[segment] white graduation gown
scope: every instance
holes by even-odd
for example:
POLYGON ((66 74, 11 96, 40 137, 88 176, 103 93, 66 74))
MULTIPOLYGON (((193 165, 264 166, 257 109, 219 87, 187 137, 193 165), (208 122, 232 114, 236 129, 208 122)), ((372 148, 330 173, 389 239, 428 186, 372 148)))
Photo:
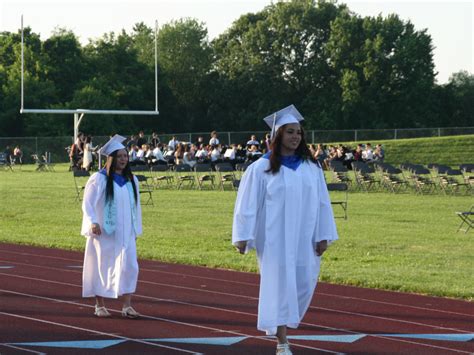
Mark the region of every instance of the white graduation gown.
POLYGON ((135 186, 137 187, 138 203, 136 207, 136 214, 135 229, 133 225, 129 193, 126 186, 121 187, 114 181, 114 198, 116 205, 116 227, 113 234, 108 235, 103 228, 105 203, 106 176, 100 173, 95 173, 89 179, 85 188, 83 204, 83 220, 81 234, 87 238, 85 252, 83 270, 83 297, 101 296, 108 298, 116 298, 121 295, 135 292, 138 278, 138 266, 136 248, 136 237, 142 233, 142 223, 138 181, 134 176, 135 186), (99 223, 102 232, 101 236, 94 236, 91 232, 91 223, 99 223))
POLYGON ((247 241, 247 251, 256 247, 261 276, 258 315, 258 329, 272 335, 276 334, 277 326, 284 325, 291 328, 297 328, 308 308, 314 292, 319 274, 320 260, 315 251, 315 243, 322 240, 335 241, 338 237, 332 209, 322 169, 312 162, 303 162, 295 171, 282 165, 279 172, 275 174, 265 172, 269 167, 269 159, 261 158, 248 167, 240 183, 234 213, 232 242, 247 241))

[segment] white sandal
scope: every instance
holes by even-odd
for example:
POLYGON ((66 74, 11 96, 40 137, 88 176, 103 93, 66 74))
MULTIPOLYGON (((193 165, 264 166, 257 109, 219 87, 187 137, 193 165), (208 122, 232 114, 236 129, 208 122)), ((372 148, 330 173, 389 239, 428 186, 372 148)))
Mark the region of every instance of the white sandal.
POLYGON ((279 344, 277 345, 276 354, 279 355, 292 355, 292 353, 290 349, 289 343, 285 343, 283 344, 279 344))
POLYGON ((98 307, 96 304, 94 314, 96 317, 103 318, 107 318, 111 317, 111 315, 105 307, 105 306, 98 307))
POLYGON ((140 314, 134 310, 131 306, 127 306, 129 307, 122 308, 122 317, 124 317, 132 319, 136 319, 140 317, 140 314))

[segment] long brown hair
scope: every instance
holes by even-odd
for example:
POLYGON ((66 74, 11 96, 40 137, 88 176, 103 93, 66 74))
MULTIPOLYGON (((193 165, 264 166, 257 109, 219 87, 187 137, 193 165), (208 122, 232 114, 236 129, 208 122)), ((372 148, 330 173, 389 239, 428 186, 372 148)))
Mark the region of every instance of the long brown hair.
MULTIPOLYGON (((106 190, 106 201, 112 200, 114 196, 113 181, 113 174, 115 171, 117 160, 117 154, 119 150, 116 150, 108 156, 105 166, 106 173, 107 177, 106 190)), ((130 168, 129 161, 123 170, 122 174, 127 180, 131 182, 134 192, 135 199, 135 203, 137 203, 137 189, 134 181, 133 174, 130 168)))
MULTIPOLYGON (((271 172, 273 175, 279 172, 281 165, 281 148, 284 131, 286 125, 283 125, 278 129, 274 138, 270 146, 271 151, 269 159, 270 163, 270 168, 265 172, 271 172)), ((309 160, 315 163, 319 166, 320 165, 316 162, 309 149, 305 139, 305 133, 302 127, 300 125, 301 137, 301 141, 299 145, 295 151, 295 155, 297 155, 305 161, 309 160)))

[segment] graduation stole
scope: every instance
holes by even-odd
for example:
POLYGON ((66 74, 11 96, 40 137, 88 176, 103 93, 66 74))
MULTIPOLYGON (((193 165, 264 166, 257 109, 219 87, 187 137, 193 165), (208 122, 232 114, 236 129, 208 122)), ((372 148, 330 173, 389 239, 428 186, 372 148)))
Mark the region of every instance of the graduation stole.
MULTIPOLYGON (((104 224, 103 226, 104 230, 107 234, 111 234, 115 231, 116 227, 116 217, 117 215, 115 199, 110 199, 105 203, 104 210, 104 224)), ((129 197, 131 209, 132 221, 133 230, 136 231, 136 207, 134 193, 131 181, 126 181, 125 185, 127 189, 129 197)), ((118 183, 119 186, 123 186, 123 184, 118 183)), ((115 179, 115 173, 114 176, 114 182, 116 182, 115 179)), ((114 189, 115 191, 115 184, 114 189)))

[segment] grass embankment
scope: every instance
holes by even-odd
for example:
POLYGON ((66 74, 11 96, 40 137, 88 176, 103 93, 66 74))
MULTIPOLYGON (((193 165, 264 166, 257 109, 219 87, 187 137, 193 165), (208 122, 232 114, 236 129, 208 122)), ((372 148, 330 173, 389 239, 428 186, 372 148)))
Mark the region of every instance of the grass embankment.
MULTIPOLYGON (((473 149, 474 145, 474 135, 468 135, 464 136, 437 137, 409 139, 391 140, 372 141, 373 148, 375 148, 375 144, 379 143, 383 145, 386 155, 385 162, 397 165, 406 162, 417 164, 423 164, 436 163, 451 166, 456 169, 461 164, 470 163, 474 163, 473 149)), ((365 142, 343 142, 342 144, 355 148, 358 143, 367 143, 365 142)))
MULTIPOLYGON (((456 232, 460 221, 454 212, 468 207, 473 202, 471 196, 421 196, 412 194, 356 193, 349 194, 349 220, 337 219, 340 240, 331 247, 324 258, 321 279, 329 282, 461 298, 474 300, 474 237, 456 232)), ((155 190, 153 194, 155 206, 143 206, 144 235, 138 241, 139 257, 172 262, 257 272, 255 255, 240 256, 230 245, 233 208, 236 194, 232 191, 197 191, 155 190)), ((32 165, 16 172, 0 171, 0 242, 17 243, 75 250, 83 250, 85 240, 79 234, 82 215, 79 203, 74 202, 74 185, 72 177, 65 164, 57 167, 55 173, 37 173, 32 165)))

